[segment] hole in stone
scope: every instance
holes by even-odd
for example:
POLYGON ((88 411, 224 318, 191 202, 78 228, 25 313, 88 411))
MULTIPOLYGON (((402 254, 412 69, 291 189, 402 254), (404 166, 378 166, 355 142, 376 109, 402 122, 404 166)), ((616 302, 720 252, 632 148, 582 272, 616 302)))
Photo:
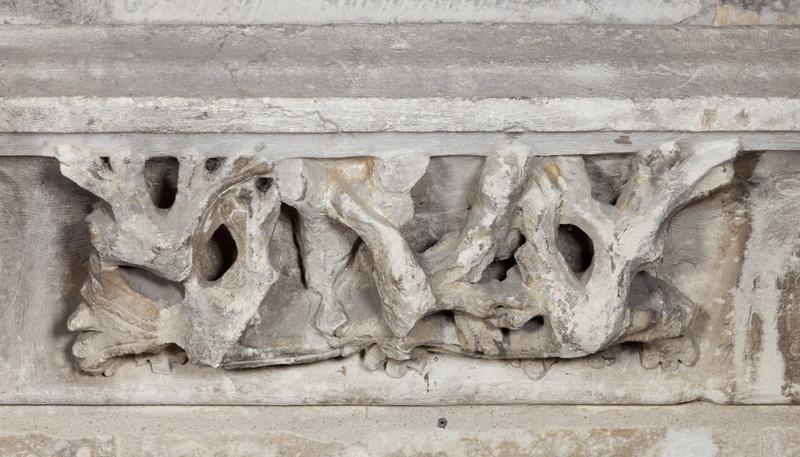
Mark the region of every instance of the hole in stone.
POLYGON ((614 155, 598 155, 585 158, 584 161, 585 168, 591 182, 592 196, 596 200, 607 203, 611 205, 615 205, 618 198, 625 183, 629 178, 631 166, 631 156, 626 154, 616 154, 614 155))
POLYGON ((497 259, 488 265, 482 274, 480 282, 484 282, 492 280, 502 281, 506 279, 509 270, 517 265, 515 257, 513 255, 505 259, 497 259))
POLYGON ((110 171, 113 171, 110 160, 110 157, 106 156, 102 156, 104 157, 100 157, 100 160, 104 168, 105 168, 110 171))
POLYGON ((176 157, 153 157, 146 160, 144 168, 144 176, 148 192, 155 206, 159 208, 166 209, 170 208, 174 203, 177 193, 177 187, 179 171, 179 163, 176 157))
POLYGON ((593 258, 594 252, 592 240, 585 232, 575 225, 569 224, 563 224, 559 226, 557 240, 557 246, 567 264, 571 270, 576 273, 581 273, 586 271, 590 266, 593 258))
POLYGON ((532 318, 525 323, 521 329, 526 332, 533 332, 537 331, 543 327, 544 327, 544 317, 540 315, 532 318))
POLYGON ((620 347, 623 352, 630 352, 639 353, 645 344, 638 342, 624 342, 619 344, 620 347))
POLYGON ((468 212, 475 198, 483 168, 485 158, 474 156, 439 156, 431 158, 426 172, 412 188, 410 192, 414 207, 413 217, 401 227, 401 232, 414 252, 421 253, 432 247, 448 233, 460 231, 468 216, 468 212))
POLYGON ((168 356, 171 367, 182 365, 186 365, 188 362, 188 358, 183 348, 178 345, 174 343, 170 343, 163 347, 162 352, 168 356))
POLYGON ((215 281, 222 277, 234 264, 238 255, 238 250, 235 241, 230 232, 225 225, 220 225, 214 233, 208 243, 205 250, 201 253, 198 260, 201 274, 203 278, 209 281, 215 281))
POLYGON ((208 173, 213 173, 221 166, 225 159, 224 157, 215 157, 205 160, 205 168, 208 173))
POLYGON ((445 429, 447 427, 448 423, 447 419, 443 417, 437 420, 437 428, 441 429, 445 429))
POLYGON ((515 254, 516 250, 526 242, 525 238, 520 232, 515 232, 513 236, 507 239, 508 247, 499 257, 495 258, 493 262, 488 265, 482 274, 480 282, 487 282, 492 280, 503 281, 507 278, 509 271, 517 265, 515 254))
POLYGON ((429 315, 428 317, 434 317, 435 319, 439 319, 443 321, 447 324, 455 324, 455 316, 453 311, 449 310, 442 310, 429 315))
POLYGON ((297 256, 297 260, 300 280, 304 287, 306 287, 306 276, 305 271, 306 267, 303 260, 303 252, 300 237, 301 224, 299 212, 295 208, 285 204, 281 204, 281 214, 287 218, 290 222, 291 226, 292 239, 297 256))
POLYGON ((266 192, 271 187, 272 183, 272 179, 270 178, 265 177, 261 177, 257 179, 255 184, 257 189, 261 192, 266 192))

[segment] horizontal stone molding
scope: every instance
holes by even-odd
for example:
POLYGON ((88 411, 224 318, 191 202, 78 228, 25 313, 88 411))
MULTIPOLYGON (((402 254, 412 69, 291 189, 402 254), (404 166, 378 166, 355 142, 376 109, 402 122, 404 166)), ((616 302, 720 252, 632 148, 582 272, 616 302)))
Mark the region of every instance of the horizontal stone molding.
POLYGON ((736 138, 742 142, 744 151, 796 151, 800 149, 800 132, 715 132, 693 133, 621 131, 609 132, 490 133, 486 132, 439 133, 387 132, 364 133, 290 134, 232 133, 176 134, 120 133, 60 134, 0 133, 0 156, 32 156, 55 157, 59 145, 78 145, 88 154, 105 157, 111 150, 151 156, 192 153, 202 157, 252 155, 271 160, 299 157, 312 158, 343 158, 357 156, 385 157, 409 151, 422 156, 442 156, 457 155, 490 156, 512 143, 524 145, 533 156, 628 154, 658 147, 662 144, 671 141, 697 142, 736 138))
POLYGON ((525 0, 502 2, 491 0, 428 1, 424 0, 389 1, 385 0, 350 1, 308 0, 299 4, 292 0, 259 0, 237 3, 221 2, 217 0, 195 0, 134 2, 122 0, 95 0, 61 4, 56 7, 46 2, 29 2, 0 5, 0 20, 13 24, 180 24, 191 23, 214 24, 269 24, 414 23, 466 22, 471 23, 616 23, 662 25, 689 24, 705 25, 768 24, 786 24, 798 21, 798 7, 791 3, 764 4, 746 2, 742 5, 712 0, 612 0, 598 4, 568 0, 547 1, 525 0))
POLYGON ((800 84, 800 69, 796 63, 800 45, 800 29, 789 27, 710 28, 706 27, 639 27, 627 25, 435 24, 389 25, 283 26, 0 26, 0 94, 9 97, 55 97, 59 96, 244 98, 339 97, 429 98, 433 97, 490 98, 592 97, 611 98, 729 96, 744 97, 797 97, 800 84))
POLYGON ((693 97, 687 98, 534 98, 528 99, 396 98, 230 98, 130 97, 101 98, 93 97, 0 97, 0 132, 63 133, 106 133, 129 132, 168 133, 236 133, 243 132, 268 133, 411 132, 569 132, 602 131, 759 132, 800 131, 800 98, 693 97))

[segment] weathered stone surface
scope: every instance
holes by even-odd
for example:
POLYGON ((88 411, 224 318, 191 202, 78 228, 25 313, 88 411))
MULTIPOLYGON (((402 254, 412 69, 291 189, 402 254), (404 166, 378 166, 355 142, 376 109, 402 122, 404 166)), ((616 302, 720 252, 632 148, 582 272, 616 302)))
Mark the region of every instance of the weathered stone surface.
POLYGON ((485 456, 794 456, 799 454, 800 368, 800 87, 800 1, 768 0, 246 0, 0 0, 0 456, 485 456))
POLYGON ((27 431, 13 434, 5 433, 10 426, 4 424, 0 431, 0 452, 3 456, 14 457, 46 456, 61 457, 113 457, 118 455, 116 443, 112 437, 104 436, 93 436, 85 438, 76 438, 74 431, 63 437, 49 435, 41 433, 31 433, 27 431))
MULTIPOLYGON (((298 157, 311 158, 344 158, 358 156, 394 158, 399 151, 410 151, 423 156, 488 156, 512 143, 526 147, 536 156, 581 155, 592 161, 591 156, 625 154, 654 149, 670 141, 701 142, 732 139, 730 132, 611 131, 581 132, 439 132, 434 133, 390 132, 307 134, 206 133, 202 134, 125 133, 47 134, 21 133, 0 133, 0 156, 32 156, 55 157, 59 145, 78 145, 98 157, 110 151, 122 151, 149 156, 162 156, 192 154, 208 157, 256 156, 272 161, 298 157)), ((795 151, 800 140, 800 132, 764 131, 748 132, 736 132, 735 138, 740 140, 747 151, 795 151)), ((474 181, 476 169, 481 164, 475 161, 461 181, 465 184, 474 181)), ((447 197, 446 188, 439 185, 438 196, 447 197)), ((448 179, 459 179, 455 171, 447 175, 448 179)))
POLYGON ((796 0, 765 1, 761 0, 606 0, 600 2, 567 0, 547 1, 526 0, 509 2, 489 0, 447 1, 406 0, 402 1, 371 0, 355 2, 343 0, 307 0, 301 4, 288 0, 257 0, 245 2, 222 3, 217 0, 106 0, 88 0, 66 4, 53 1, 18 0, 0 5, 0 21, 9 24, 175 24, 193 23, 214 24, 326 24, 349 23, 427 23, 453 22, 586 24, 591 23, 616 23, 653 25, 712 24, 717 26, 767 24, 785 25, 798 23, 800 6, 796 0))
POLYGON ((45 97, 41 98, 0 98, 0 133, 44 132, 49 133, 112 133, 125 132, 148 133, 302 133, 395 132, 570 132, 598 131, 765 132, 795 132, 800 130, 800 97, 764 98, 708 97, 638 99, 618 98, 551 98, 511 99, 489 98, 474 99, 454 98, 313 98, 273 99, 251 98, 128 98, 45 97))
MULTIPOLYGON (((324 455, 349 457, 374 456, 525 456, 646 457, 794 456, 798 449, 797 433, 800 416, 796 407, 776 406, 748 406, 730 407, 706 404, 642 407, 511 406, 433 407, 295 407, 273 408, 245 407, 98 407, 32 406, 0 407, 0 443, 12 436, 28 445, 42 434, 29 434, 32 429, 54 436, 70 436, 76 442, 88 442, 87 436, 113 437, 118 454, 97 452, 93 455, 138 455, 163 457, 208 455, 229 457, 291 455, 300 457, 324 455)), ((33 455, 83 455, 78 453, 49 453, 45 451, 33 455)))
MULTIPOLYGON (((65 331, 65 319, 79 304, 78 287, 85 273, 91 249, 83 219, 91 210, 92 198, 61 176, 53 159, 4 157, 3 203, 11 217, 4 219, 4 253, 24 234, 43 249, 21 262, 4 260, 7 275, 17 279, 3 283, 3 295, 8 297, 4 327, 4 368, 0 394, 6 402, 178 403, 223 402, 269 404, 344 403, 608 402, 667 403, 703 398, 723 402, 787 402, 793 399, 792 334, 780 333, 790 320, 749 332, 761 345, 737 343, 728 317, 754 301, 737 297, 745 249, 761 249, 772 259, 783 250, 750 234, 750 213, 756 211, 777 224, 794 211, 790 206, 769 204, 775 185, 791 196, 790 178, 795 167, 794 152, 744 153, 733 163, 733 183, 676 213, 664 239, 664 255, 657 268, 659 281, 673 284, 696 308, 688 330, 695 338, 691 345, 665 346, 655 351, 627 346, 572 360, 493 361, 464 359, 443 354, 421 357, 415 352, 411 361, 396 363, 400 352, 386 360, 386 350, 288 368, 234 372, 196 368, 171 346, 162 355, 147 355, 121 364, 112 378, 88 378, 78 372, 71 359, 72 336, 65 331), (24 344, 32 339, 58 351, 29 351, 24 344), (48 266, 45 274, 29 275, 33 261, 48 266), (41 183, 35 193, 23 191, 29 182, 41 183), (398 379, 367 370, 381 368, 398 379), (746 367, 757 360, 786 362, 768 362, 746 367)), ((263 307, 246 332, 237 331, 248 350, 227 361, 245 366, 273 363, 307 362, 354 352, 374 339, 355 338, 347 350, 336 349, 342 335, 357 335, 364 327, 341 326, 334 301, 321 315, 320 297, 332 290, 341 297, 359 296, 359 289, 330 286, 312 281, 295 266, 303 249, 295 250, 292 234, 300 220, 313 214, 313 206, 278 218, 272 239, 288 249, 271 249, 270 260, 279 277, 264 301, 282 305, 263 307), (324 331, 334 332, 334 348, 324 331), (275 348, 270 354, 252 348, 275 348), (313 282, 316 292, 307 292, 313 282)), ((484 157, 431 157, 424 175, 409 169, 417 183, 410 187, 391 171, 392 155, 373 168, 380 185, 410 193, 415 212, 399 232, 415 251, 422 251, 449 232, 459 233, 468 221, 466 207, 475 205, 484 157)), ((361 194, 356 186, 365 160, 288 160, 265 155, 266 177, 274 178, 269 191, 276 191, 297 206, 317 203, 329 180, 311 179, 312 188, 293 178, 323 164, 329 170, 346 170, 351 194, 376 199, 379 194, 361 194)), ((602 155, 583 158, 595 200, 610 201, 630 171, 630 156, 602 155)), ((154 276, 119 267, 111 286, 128 284, 129 293, 156 293, 165 309, 183 301, 178 287, 153 282, 154 276)), ((454 334, 454 348, 468 342, 474 348, 485 330, 459 317, 460 334, 454 334)), ((538 156, 533 147, 531 170, 547 170, 548 164, 571 163, 578 158, 538 156)), ((371 251, 381 244, 361 245, 350 268, 370 270, 371 251)), ((348 274, 339 279, 371 287, 372 275, 348 274)), ((137 199, 153 206, 152 190, 142 184, 137 199)), ((243 233, 233 225, 230 231, 243 253, 243 233)), ((251 192, 259 191, 254 176, 239 186, 251 192)), ((86 157, 101 157, 107 153, 95 147, 84 149, 86 157)), ((86 311, 77 314, 74 329, 95 321, 80 318, 86 311)), ((503 273, 493 261, 487 279, 503 273)), ((637 294, 664 288, 657 281, 637 294)), ((573 251, 564 251, 565 260, 580 261, 573 251)), ((210 223, 201 233, 213 234, 217 223, 210 223)), ((164 335, 186 335, 174 326, 164 335)), ((718 150, 708 157, 725 162, 718 150)), ((373 289, 371 303, 382 303, 373 289)), ((184 336, 168 342, 188 343, 184 336)), ((172 175, 155 173, 169 182, 172 175)), ((211 268, 220 259, 210 256, 211 268)), ((581 182, 565 177, 565 184, 581 182)), ((153 352, 164 344, 153 342, 153 352)))
MULTIPOLYGON (((794 27, 641 27, 621 25, 585 26, 543 26, 528 24, 395 24, 391 25, 289 26, 0 26, 0 53, 4 60, 0 72, 0 94, 4 97, 86 97, 285 98, 364 97, 387 98, 545 98, 550 97, 595 98, 784 97, 798 97, 800 70, 796 63, 800 45, 800 32, 794 27)), ((275 101, 277 111, 283 103, 275 101)))
POLYGON ((216 2, 212 1, 0 2, 0 22, 0 46, 0 405, 0 430, 0 454, 83 455, 490 455, 796 455, 797 406, 550 407, 537 404, 796 403, 800 397, 797 205, 800 139, 800 34, 793 24, 799 15, 797 1, 400 1, 216 2), (344 405, 357 407, 260 408, 256 405, 344 405), (25 407, 32 402, 83 406, 25 407), (371 404, 436 407, 375 408, 371 404), (455 408, 465 404, 506 405, 455 408))
POLYGON ((445 234, 425 252, 414 253, 400 230, 414 215, 414 203, 409 192, 428 169, 428 157, 407 153, 393 157, 328 160, 290 159, 273 164, 249 157, 210 158, 96 157, 71 145, 57 148, 62 173, 102 199, 86 219, 96 251, 82 295, 85 300, 69 320, 70 330, 83 332, 72 349, 87 372, 106 372, 114 357, 155 353, 170 343, 184 349, 190 362, 213 366, 244 367, 301 362, 351 354, 375 344, 390 362, 421 358, 424 349, 503 359, 570 358, 591 355, 623 342, 652 343, 647 350, 683 358, 683 364, 693 365, 697 355, 687 331, 696 306, 668 281, 657 277, 652 267, 661 260, 667 223, 678 209, 721 188, 733 179, 732 161, 741 149, 741 142, 734 140, 693 144, 669 143, 631 157, 608 201, 594 199, 586 162, 580 157, 531 158, 529 149, 515 144, 486 158, 463 226, 445 234), (251 325, 269 332, 298 325, 270 311, 295 296, 287 291, 267 295, 286 267, 303 273, 292 289, 313 294, 315 325, 300 333, 329 340, 317 352, 288 343, 254 347, 240 342, 251 325), (282 207, 291 224, 289 237, 272 239, 282 207), (286 265, 274 265, 270 252, 297 250, 296 258, 281 256, 286 265), (577 241, 561 233, 566 226, 585 238, 577 241), (296 352, 297 360, 274 355, 296 352), (274 319, 261 324, 263 313, 274 319))

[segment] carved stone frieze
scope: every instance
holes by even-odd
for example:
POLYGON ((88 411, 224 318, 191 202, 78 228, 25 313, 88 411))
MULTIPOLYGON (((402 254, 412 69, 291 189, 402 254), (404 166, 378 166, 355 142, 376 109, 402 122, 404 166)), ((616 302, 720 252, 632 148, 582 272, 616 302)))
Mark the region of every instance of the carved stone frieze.
POLYGON ((104 157, 70 145, 57 148, 62 174, 100 198, 87 220, 94 251, 80 304, 69 320, 69 329, 80 334, 72 349, 85 372, 110 373, 123 356, 154 354, 177 345, 193 363, 228 368, 304 363, 362 352, 366 368, 410 366, 430 352, 447 352, 482 358, 513 359, 575 358, 612 350, 622 343, 641 343, 644 366, 669 366, 668 359, 678 357, 687 365, 698 355, 689 330, 697 306, 658 271, 669 221, 678 210, 728 184, 734 178, 731 162, 742 148, 738 139, 697 142, 669 142, 654 150, 618 157, 601 165, 581 156, 540 156, 516 142, 486 157, 450 157, 466 166, 480 160, 479 181, 468 197, 468 211, 447 211, 429 220, 415 218, 430 192, 449 192, 425 187, 425 176, 437 158, 408 151, 377 157, 266 160, 255 156, 143 156, 112 150, 104 157))

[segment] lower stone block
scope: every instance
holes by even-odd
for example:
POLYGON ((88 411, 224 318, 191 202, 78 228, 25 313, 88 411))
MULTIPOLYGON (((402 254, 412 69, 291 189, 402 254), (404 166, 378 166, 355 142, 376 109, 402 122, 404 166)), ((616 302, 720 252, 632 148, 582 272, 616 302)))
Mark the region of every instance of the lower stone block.
POLYGON ((114 457, 119 455, 114 437, 96 437, 76 438, 74 433, 67 436, 52 436, 40 433, 7 434, 0 428, 0 454, 4 457, 36 457, 40 456, 65 457, 114 457))

